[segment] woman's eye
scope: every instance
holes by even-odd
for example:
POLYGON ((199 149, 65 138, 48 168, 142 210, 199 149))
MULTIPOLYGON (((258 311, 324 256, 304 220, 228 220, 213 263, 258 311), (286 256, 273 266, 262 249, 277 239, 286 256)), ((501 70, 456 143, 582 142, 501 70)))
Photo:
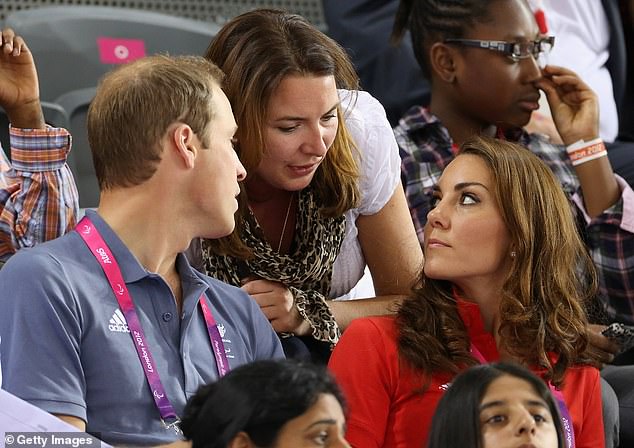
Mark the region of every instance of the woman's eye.
POLYGON ((506 417, 503 415, 495 415, 491 417, 489 417, 486 421, 486 423, 493 424, 502 423, 506 421, 506 417))
POLYGON ((535 421, 535 422, 540 423, 547 422, 547 418, 543 415, 539 414, 535 414, 533 417, 535 421))
POLYGON ((328 434, 326 431, 322 431, 316 436, 312 439, 316 446, 325 446, 328 440, 328 434))
POLYGON ((335 114, 329 114, 322 117, 323 122, 324 121, 329 121, 336 118, 338 116, 335 114))
POLYGON ((279 130, 284 133, 290 133, 297 129, 297 126, 291 126, 289 127, 278 127, 279 130))
POLYGON ((461 197, 461 204, 464 205, 470 205, 478 203, 479 201, 475 195, 468 193, 464 193, 461 197))

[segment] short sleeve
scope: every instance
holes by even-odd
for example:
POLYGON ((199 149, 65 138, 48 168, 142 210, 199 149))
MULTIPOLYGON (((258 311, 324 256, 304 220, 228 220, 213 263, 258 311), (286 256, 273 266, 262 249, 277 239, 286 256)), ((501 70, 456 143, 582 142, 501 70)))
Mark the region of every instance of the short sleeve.
POLYGON ((68 285, 69 281, 64 281, 63 269, 57 261, 44 254, 34 253, 34 249, 26 249, 13 256, 0 272, 0 290, 11 293, 0 294, 0 336, 2 340, 3 389, 50 413, 71 415, 86 420, 85 390, 86 386, 81 361, 82 320, 79 308, 68 285))
POLYGON ((400 168, 401 162, 397 144, 383 107, 377 100, 368 93, 363 91, 355 92, 339 90, 346 125, 359 153, 361 203, 358 209, 360 215, 373 215, 380 211, 391 198, 400 179, 400 168))

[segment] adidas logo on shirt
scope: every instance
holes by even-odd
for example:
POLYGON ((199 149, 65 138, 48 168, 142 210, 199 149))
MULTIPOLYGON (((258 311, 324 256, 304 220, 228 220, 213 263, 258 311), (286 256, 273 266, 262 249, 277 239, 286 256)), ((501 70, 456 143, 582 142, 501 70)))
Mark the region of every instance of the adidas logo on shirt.
POLYGON ((108 327, 111 332, 117 332, 128 333, 130 332, 127 323, 123 314, 120 309, 116 309, 112 317, 110 318, 108 327))

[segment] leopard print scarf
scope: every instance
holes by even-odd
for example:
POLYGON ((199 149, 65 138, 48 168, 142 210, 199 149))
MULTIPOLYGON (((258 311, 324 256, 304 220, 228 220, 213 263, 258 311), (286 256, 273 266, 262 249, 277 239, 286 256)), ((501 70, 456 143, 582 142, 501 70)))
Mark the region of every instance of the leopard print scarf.
POLYGON ((336 344, 340 336, 340 330, 326 302, 329 292, 334 262, 339 253, 345 233, 345 217, 329 218, 323 217, 319 211, 320 207, 311 189, 307 188, 299 193, 296 231, 290 254, 278 254, 263 237, 263 232, 251 212, 245 221, 242 234, 246 245, 254 251, 254 257, 248 261, 214 254, 208 242, 203 240, 202 249, 203 266, 206 274, 233 285, 240 286, 242 277, 255 276, 284 284, 293 294, 298 311, 312 327, 312 336, 318 340, 336 344))

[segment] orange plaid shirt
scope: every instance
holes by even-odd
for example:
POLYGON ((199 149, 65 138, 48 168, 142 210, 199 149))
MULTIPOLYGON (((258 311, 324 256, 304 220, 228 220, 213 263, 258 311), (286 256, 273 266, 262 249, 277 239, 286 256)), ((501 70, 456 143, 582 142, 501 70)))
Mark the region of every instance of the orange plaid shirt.
POLYGON ((16 250, 59 237, 74 228, 78 209, 78 195, 74 179, 66 161, 71 145, 71 136, 65 129, 48 127, 47 129, 22 129, 10 127, 11 162, 4 151, 0 151, 0 261, 6 261, 16 250))

